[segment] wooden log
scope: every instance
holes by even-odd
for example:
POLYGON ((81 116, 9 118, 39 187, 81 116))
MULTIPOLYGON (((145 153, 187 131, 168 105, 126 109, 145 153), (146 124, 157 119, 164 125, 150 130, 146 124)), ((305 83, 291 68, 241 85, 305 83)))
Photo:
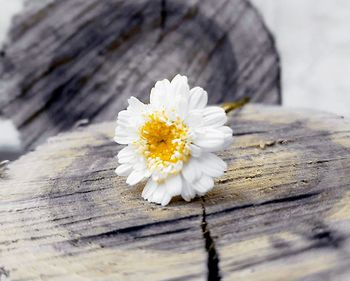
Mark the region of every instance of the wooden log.
POLYGON ((279 74, 279 61, 273 38, 264 25, 262 18, 247 0, 214 1, 210 0, 179 1, 175 0, 132 0, 73 0, 53 1, 30 1, 24 12, 17 17, 10 33, 10 40, 0 56, 0 107, 2 114, 13 120, 22 133, 25 149, 33 148, 48 137, 71 128, 79 119, 87 119, 92 122, 114 120, 117 112, 126 106, 127 97, 133 95, 146 101, 153 83, 158 80, 172 77, 178 73, 189 76, 191 85, 200 85, 210 93, 210 103, 218 103, 235 100, 243 96, 250 96, 254 102, 280 103, 279 74))
POLYGON ((115 156, 121 147, 113 142, 114 123, 103 123, 82 128, 51 138, 48 142, 9 165, 0 182, 0 268, 13 280, 207 280, 315 280, 349 280, 350 276, 350 121, 334 115, 300 110, 288 110, 280 107, 256 105, 249 105, 240 111, 230 113, 229 124, 234 130, 235 141, 229 150, 220 154, 228 164, 228 172, 216 181, 214 190, 205 196, 188 203, 176 198, 166 207, 150 204, 141 198, 142 183, 135 187, 126 186, 125 179, 115 175, 116 161, 115 156))

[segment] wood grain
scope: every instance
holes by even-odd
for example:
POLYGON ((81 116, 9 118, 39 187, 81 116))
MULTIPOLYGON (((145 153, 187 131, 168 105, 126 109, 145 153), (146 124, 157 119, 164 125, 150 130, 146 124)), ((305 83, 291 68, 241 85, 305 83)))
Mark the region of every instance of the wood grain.
POLYGON ((143 201, 141 197, 142 184, 135 187, 126 186, 125 179, 115 175, 114 170, 117 165, 115 156, 121 147, 113 142, 114 123, 103 123, 82 128, 49 139, 47 143, 10 164, 0 181, 0 267, 13 280, 218 280, 329 280, 349 280, 350 250, 350 121, 334 115, 272 106, 249 105, 240 111, 230 113, 229 125, 233 128, 235 141, 229 150, 220 154, 228 164, 228 172, 216 181, 215 189, 205 196, 188 203, 176 198, 166 208, 143 201))
POLYGON ((30 1, 24 12, 16 18, 10 34, 10 40, 0 56, 0 107, 2 114, 12 119, 22 132, 25 149, 33 148, 48 137, 72 128, 79 119, 87 119, 91 122, 114 120, 118 111, 126 106, 127 97, 133 95, 147 101, 151 87, 158 80, 172 77, 178 73, 189 76, 191 86, 201 85, 208 91, 211 103, 218 103, 235 100, 243 96, 250 96, 254 102, 280 103, 279 60, 273 38, 265 26, 261 17, 247 0, 203 0, 180 1, 176 0, 132 0, 65 0, 53 1, 30 1))

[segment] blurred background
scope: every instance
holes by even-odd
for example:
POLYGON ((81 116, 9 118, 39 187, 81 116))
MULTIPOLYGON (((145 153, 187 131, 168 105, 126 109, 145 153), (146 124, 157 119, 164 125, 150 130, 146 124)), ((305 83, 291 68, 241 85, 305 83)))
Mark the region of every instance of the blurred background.
POLYGON ((275 37, 282 61, 282 85, 283 105, 297 107, 304 107, 331 112, 341 115, 350 116, 350 11, 350 0, 252 0, 263 16, 265 21, 275 37))
MULTIPOLYGON (((252 0, 274 37, 281 60, 282 80, 282 106, 299 107, 326 111, 345 116, 350 117, 350 80, 348 76, 350 72, 350 0, 252 0)), ((6 39, 13 17, 20 12, 25 4, 25 0, 0 0, 0 46, 6 44, 6 39)), ((19 140, 19 134, 9 120, 0 122, 0 149, 16 153, 22 149, 19 140)), ((7 154, 5 158, 12 158, 7 154)))

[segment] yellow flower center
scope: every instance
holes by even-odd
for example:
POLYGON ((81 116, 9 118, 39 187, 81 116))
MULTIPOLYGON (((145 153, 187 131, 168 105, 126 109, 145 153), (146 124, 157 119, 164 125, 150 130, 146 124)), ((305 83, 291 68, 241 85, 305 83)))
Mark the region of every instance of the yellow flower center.
MULTIPOLYGON (((141 150, 147 161, 149 168, 154 169, 161 168, 165 168, 169 166, 173 166, 180 161, 185 162, 189 160, 190 156, 188 132, 188 128, 180 118, 176 118, 175 120, 170 120, 163 111, 153 113, 148 116, 147 121, 140 129, 140 143, 142 148, 141 150)), ((170 169, 168 173, 178 173, 174 169, 170 169)))

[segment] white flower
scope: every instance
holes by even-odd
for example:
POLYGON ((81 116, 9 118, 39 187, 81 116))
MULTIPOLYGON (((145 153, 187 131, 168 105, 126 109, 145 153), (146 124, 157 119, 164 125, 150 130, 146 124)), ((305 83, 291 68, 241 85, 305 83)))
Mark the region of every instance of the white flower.
POLYGON ((148 179, 141 197, 151 202, 167 205, 173 196, 181 195, 184 200, 189 201, 197 195, 203 195, 212 189, 214 185, 213 177, 222 176, 226 168, 226 163, 213 153, 226 148, 232 142, 232 130, 224 125, 227 120, 225 112, 222 108, 215 106, 207 106, 207 93, 201 87, 189 88, 186 76, 177 75, 171 82, 167 80, 158 81, 152 89, 150 96, 150 104, 144 104, 134 97, 128 99, 129 106, 118 114, 117 125, 114 139, 117 143, 128 145, 118 153, 118 160, 120 164, 116 171, 119 176, 127 176, 126 182, 130 185, 134 185, 148 179))

